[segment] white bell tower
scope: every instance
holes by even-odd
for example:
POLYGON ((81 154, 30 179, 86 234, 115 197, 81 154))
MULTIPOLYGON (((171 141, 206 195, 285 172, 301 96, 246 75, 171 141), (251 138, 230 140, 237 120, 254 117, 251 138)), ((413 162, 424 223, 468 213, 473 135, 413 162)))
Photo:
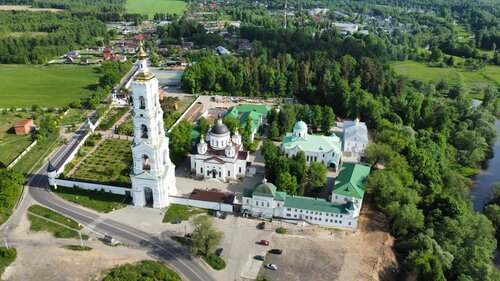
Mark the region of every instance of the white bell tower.
POLYGON ((175 167, 171 161, 169 155, 168 139, 165 135, 163 119, 163 112, 160 105, 158 89, 158 81, 153 74, 148 73, 147 60, 147 56, 143 49, 142 40, 139 45, 138 64, 138 72, 131 82, 133 103, 133 111, 132 115, 134 130, 134 138, 132 146, 133 170, 131 173, 133 205, 140 206, 152 205, 153 208, 164 208, 168 206, 170 202, 169 195, 173 195, 177 194, 175 183, 175 167))

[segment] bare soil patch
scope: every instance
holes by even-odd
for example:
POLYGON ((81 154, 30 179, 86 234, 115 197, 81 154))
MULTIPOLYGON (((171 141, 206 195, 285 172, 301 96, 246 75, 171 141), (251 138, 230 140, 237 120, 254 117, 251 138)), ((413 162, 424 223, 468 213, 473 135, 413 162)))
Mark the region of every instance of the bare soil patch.
POLYGON ((302 229, 294 226, 284 226, 289 229, 286 235, 274 234, 271 243, 271 248, 279 248, 283 250, 283 255, 276 255, 270 254, 270 259, 264 263, 274 263, 278 265, 278 271, 273 271, 262 267, 259 274, 267 277, 271 280, 285 280, 289 281, 310 280, 353 280, 376 281, 382 280, 387 281, 397 280, 398 265, 393 248, 394 239, 389 233, 387 219, 385 215, 375 210, 369 198, 365 198, 359 221, 359 229, 355 231, 345 231, 334 229, 327 229, 315 226, 307 227, 302 229))
POLYGON ((40 11, 57 12, 63 11, 62 9, 48 8, 32 8, 31 6, 17 5, 0 5, 0 9, 1 11, 18 10, 40 11))

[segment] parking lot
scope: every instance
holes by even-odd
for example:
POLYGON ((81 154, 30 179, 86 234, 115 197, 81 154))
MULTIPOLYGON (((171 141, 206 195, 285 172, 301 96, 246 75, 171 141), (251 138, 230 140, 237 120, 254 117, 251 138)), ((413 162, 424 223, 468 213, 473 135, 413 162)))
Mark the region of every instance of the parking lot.
POLYGON ((214 272, 214 277, 218 280, 240 280, 255 279, 263 263, 253 258, 257 255, 265 255, 269 247, 257 243, 261 240, 269 240, 272 244, 272 239, 274 230, 270 228, 263 230, 258 229, 257 225, 260 221, 253 219, 249 219, 228 215, 225 220, 217 219, 215 225, 217 229, 224 232, 224 237, 221 244, 223 251, 222 256, 226 262, 226 269, 218 272, 214 272))

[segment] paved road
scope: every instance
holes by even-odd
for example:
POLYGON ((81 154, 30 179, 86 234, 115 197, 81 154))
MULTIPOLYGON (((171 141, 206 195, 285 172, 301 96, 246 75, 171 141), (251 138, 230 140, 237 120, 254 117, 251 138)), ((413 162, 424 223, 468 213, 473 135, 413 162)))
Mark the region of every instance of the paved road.
MULTIPOLYGON (((28 194, 26 194, 39 203, 77 221, 83 225, 91 227, 95 231, 101 233, 105 233, 114 237, 125 244, 148 249, 150 254, 160 259, 165 261, 187 280, 200 281, 210 281, 215 280, 196 259, 195 259, 183 248, 168 238, 164 238, 156 237, 145 232, 109 219, 105 219, 94 213, 67 202, 55 195, 48 187, 47 173, 46 173, 48 162, 35 172, 27 184, 28 188, 28 194)), ((71 152, 76 149, 79 142, 83 139, 88 128, 88 124, 84 123, 78 129, 64 145, 51 155, 50 159, 55 167, 59 169, 63 162, 71 152)), ((122 84, 129 79, 123 79, 122 84)), ((131 77, 130 72, 127 78, 131 77)))
MULTIPOLYGON (((41 204, 61 213, 77 221, 83 225, 92 225, 95 231, 108 234, 126 244, 147 248, 151 254, 165 261, 182 275, 186 280, 203 281, 207 281, 214 280, 197 261, 190 256, 185 249, 169 239, 161 239, 139 230, 112 220, 106 219, 102 220, 98 215, 87 211, 77 206, 68 203, 56 196, 48 189, 47 174, 46 175, 47 164, 36 172, 28 183, 29 189, 29 196, 41 204)), ((85 134, 86 125, 82 125, 70 140, 68 144, 63 146, 51 156, 51 160, 57 166, 61 163, 65 156, 73 150, 85 134)))

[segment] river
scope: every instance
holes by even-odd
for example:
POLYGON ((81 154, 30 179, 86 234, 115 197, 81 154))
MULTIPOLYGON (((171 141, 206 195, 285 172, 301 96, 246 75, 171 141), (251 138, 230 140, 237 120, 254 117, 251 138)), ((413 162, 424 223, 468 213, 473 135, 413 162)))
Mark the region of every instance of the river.
MULTIPOLYGON (((481 170, 480 174, 473 177, 474 183, 474 187, 471 192, 471 195, 473 195, 473 202, 474 210, 478 212, 482 212, 485 201, 491 193, 491 184, 495 182, 500 182, 500 136, 499 137, 493 147, 494 154, 493 158, 487 161, 485 169, 481 170)), ((497 131, 500 135, 500 120, 497 120, 495 124, 497 131)))
MULTIPOLYGON (((474 187, 471 191, 471 195, 473 195, 473 204, 474 210, 478 212, 482 212, 486 199, 490 196, 491 192, 491 184, 495 182, 500 182, 500 120, 497 120, 495 124, 497 132, 499 133, 499 137, 493 147, 494 154, 493 158, 487 161, 485 169, 481 170, 481 173, 473 177, 474 183, 474 187)), ((495 255, 494 264, 500 269, 500 250, 496 250, 495 255)))

